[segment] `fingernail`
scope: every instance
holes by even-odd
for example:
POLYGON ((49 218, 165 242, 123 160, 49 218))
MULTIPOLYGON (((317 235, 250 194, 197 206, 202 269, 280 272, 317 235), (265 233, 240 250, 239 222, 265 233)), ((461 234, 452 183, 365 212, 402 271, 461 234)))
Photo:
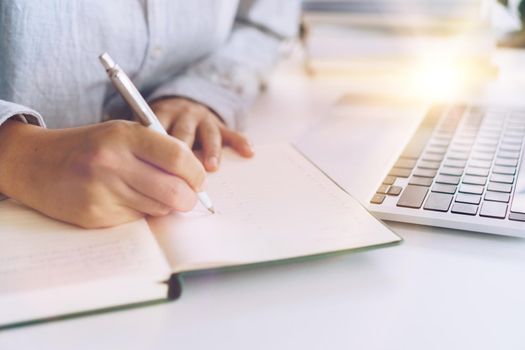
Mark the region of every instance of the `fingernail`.
POLYGON ((214 156, 213 156, 209 158, 208 157, 207 163, 208 167, 212 169, 216 169, 218 166, 218 158, 214 156))

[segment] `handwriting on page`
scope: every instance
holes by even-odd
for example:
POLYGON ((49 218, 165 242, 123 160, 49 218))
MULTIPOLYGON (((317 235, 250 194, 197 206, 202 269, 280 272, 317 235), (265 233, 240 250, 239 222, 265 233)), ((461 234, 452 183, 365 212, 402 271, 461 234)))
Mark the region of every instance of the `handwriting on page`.
POLYGON ((363 245, 377 239, 369 234, 371 225, 380 231, 384 229, 354 200, 289 145, 271 145, 258 148, 254 159, 246 160, 231 154, 226 154, 220 171, 209 176, 208 192, 214 202, 217 214, 210 216, 202 206, 187 214, 175 214, 162 218, 148 220, 174 270, 180 270, 277 259, 318 253, 363 245))
POLYGON ((249 175, 250 170, 243 166, 233 167, 222 173, 218 173, 215 178, 210 179, 211 192, 214 197, 218 212, 235 218, 239 224, 244 224, 252 228, 251 233, 256 234, 262 230, 266 233, 270 230, 275 232, 286 228, 282 221, 310 222, 313 215, 320 218, 334 217, 334 220, 320 220, 316 222, 321 230, 328 224, 332 228, 339 223, 341 215, 351 215, 354 220, 360 220, 360 216, 353 216, 353 212, 348 210, 353 207, 346 197, 341 195, 341 191, 323 175, 312 171, 311 165, 298 158, 294 151, 281 154, 280 159, 268 160, 267 164, 259 168, 257 178, 249 175))

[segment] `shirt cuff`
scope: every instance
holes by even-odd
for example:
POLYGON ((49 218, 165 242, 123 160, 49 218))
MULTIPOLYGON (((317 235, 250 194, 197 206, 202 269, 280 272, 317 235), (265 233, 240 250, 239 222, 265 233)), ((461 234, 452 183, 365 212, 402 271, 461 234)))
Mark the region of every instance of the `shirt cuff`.
POLYGON ((4 101, 0 101, 0 126, 7 120, 13 117, 22 122, 39 126, 46 127, 45 123, 41 115, 37 112, 25 106, 10 102, 4 101))
POLYGON ((168 97, 183 97, 193 100, 206 106, 214 112, 231 128, 241 128, 239 119, 240 107, 242 104, 241 97, 233 91, 221 85, 199 76, 181 76, 170 82, 163 84, 152 93, 148 99, 151 100, 168 97))

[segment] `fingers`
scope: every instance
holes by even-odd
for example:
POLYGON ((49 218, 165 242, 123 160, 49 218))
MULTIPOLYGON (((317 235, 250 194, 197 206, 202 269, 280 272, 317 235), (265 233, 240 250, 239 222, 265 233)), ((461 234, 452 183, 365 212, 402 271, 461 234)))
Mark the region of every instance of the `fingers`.
POLYGON ((223 127, 221 131, 224 144, 230 146, 241 155, 245 157, 252 157, 254 154, 253 150, 247 138, 241 134, 237 132, 231 130, 225 127, 223 127))
POLYGON ((152 130, 142 127, 138 128, 132 142, 132 151, 135 157, 172 175, 175 175, 186 182, 194 191, 200 191, 205 177, 205 172, 203 167, 197 158, 186 144, 179 140, 165 135, 162 135, 152 130))
POLYGON ((188 211, 194 208, 197 201, 197 197, 195 193, 188 185, 185 181, 176 176, 168 174, 157 169, 137 159, 131 168, 123 174, 123 181, 134 191, 138 193, 134 197, 147 198, 143 203, 135 204, 133 208, 142 212, 155 216, 164 215, 172 210, 179 211, 188 211))
POLYGON ((179 117, 176 122, 169 131, 169 134, 177 138, 187 144, 190 148, 193 147, 194 142, 199 120, 191 115, 186 114, 179 117))
POLYGON ((210 119, 205 121, 204 121, 199 125, 198 132, 198 137, 202 148, 203 154, 203 161, 206 171, 215 171, 219 168, 220 157, 222 145, 222 138, 219 126, 214 120, 210 119))
POLYGON ((125 196, 126 204, 129 208, 145 215, 156 216, 163 216, 169 214, 172 210, 172 208, 137 191, 133 188, 127 186, 127 190, 125 196))

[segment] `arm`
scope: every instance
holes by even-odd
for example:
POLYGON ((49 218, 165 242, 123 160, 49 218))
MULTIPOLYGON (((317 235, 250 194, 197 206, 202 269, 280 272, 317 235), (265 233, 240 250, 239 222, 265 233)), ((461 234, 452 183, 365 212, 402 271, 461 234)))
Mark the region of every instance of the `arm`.
POLYGON ((196 203, 195 191, 200 191, 204 177, 204 169, 185 144, 173 138, 161 135, 136 123, 124 121, 115 121, 82 127, 52 130, 25 123, 35 121, 43 125, 42 119, 36 112, 8 102, 1 102, 0 149, 0 192, 51 217, 88 228, 111 226, 133 220, 146 215, 160 216, 174 210, 190 210, 196 203))
POLYGON ((239 126, 241 114, 253 101, 259 92, 265 77, 270 71, 280 56, 283 42, 294 37, 297 33, 299 24, 300 4, 297 0, 241 0, 236 20, 229 40, 213 54, 192 66, 183 74, 175 78, 175 80, 161 86, 152 94, 152 99, 168 96, 182 96, 201 103, 207 106, 218 114, 229 126, 234 128, 239 126))
POLYGON ((247 156, 251 155, 247 141, 240 135, 228 129, 241 127, 243 114, 253 102, 260 91, 266 77, 281 55, 283 42, 294 37, 297 33, 300 13, 300 2, 296 0, 241 0, 233 30, 227 42, 211 55, 188 68, 184 74, 178 76, 173 80, 161 86, 150 96, 150 100, 158 100, 153 105, 155 111, 173 136, 183 140, 191 147, 196 138, 203 147, 205 168, 210 171, 216 170, 216 166, 207 163, 206 159, 219 159, 221 143, 232 146, 241 154, 247 156), (208 132, 198 134, 199 124, 203 119, 208 132), (209 111, 202 113, 202 104, 209 111), (198 121, 192 115, 204 115, 208 117, 196 117, 198 121), (167 98, 177 96, 177 100, 173 101, 167 98), (178 107, 182 102, 187 108, 178 107))

